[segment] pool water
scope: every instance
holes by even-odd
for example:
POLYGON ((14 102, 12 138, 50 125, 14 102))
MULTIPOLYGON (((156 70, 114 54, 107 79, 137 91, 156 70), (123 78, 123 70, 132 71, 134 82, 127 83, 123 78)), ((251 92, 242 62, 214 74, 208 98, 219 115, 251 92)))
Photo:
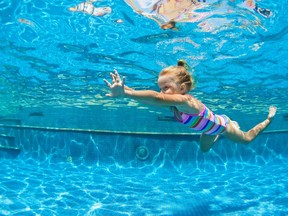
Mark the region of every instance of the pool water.
POLYGON ((165 167, 160 167, 149 168, 141 167, 141 171, 133 167, 109 165, 103 166, 72 165, 65 163, 50 164, 50 166, 40 165, 34 161, 21 160, 11 161, 1 161, 1 169, 7 176, 1 175, 1 215, 287 215, 287 164, 274 163, 262 166, 249 164, 242 165, 242 169, 237 169, 228 166, 226 171, 201 170, 190 163, 178 170, 172 170, 165 167))
POLYGON ((256 1, 259 6, 273 10, 273 16, 266 19, 240 6, 241 2, 220 1, 205 8, 212 15, 194 23, 177 23, 178 30, 163 31, 154 21, 138 14, 122 0, 94 2, 95 6, 111 6, 112 13, 99 18, 80 13, 73 13, 67 9, 79 3, 74 1, 32 1, 0 0, 0 182, 0 215, 287 215, 287 144, 288 128, 287 71, 288 37, 286 0, 280 2, 256 1), (276 105, 278 109, 277 115, 267 130, 248 146, 235 144, 222 136, 209 153, 203 154, 199 149, 199 135, 174 121, 169 109, 152 107, 129 100, 115 100, 104 96, 108 91, 102 78, 109 79, 109 73, 115 69, 127 77, 126 84, 132 88, 159 90, 156 83, 159 71, 164 67, 176 64, 178 59, 185 59, 193 69, 197 87, 191 93, 217 113, 224 113, 238 122, 244 131, 266 118, 269 105, 276 105))
POLYGON ((21 143, 20 148, 24 150, 17 158, 11 153, 2 156, 0 168, 1 215, 287 215, 287 209, 287 149, 287 133, 265 133, 255 142, 248 146, 237 145, 222 138, 207 155, 200 152, 197 141, 200 137, 196 135, 161 135, 105 133, 91 133, 81 132, 16 128, 5 128, 15 135, 15 142, 21 143), (138 160, 136 149, 144 145, 149 152, 148 157, 144 160, 138 160))

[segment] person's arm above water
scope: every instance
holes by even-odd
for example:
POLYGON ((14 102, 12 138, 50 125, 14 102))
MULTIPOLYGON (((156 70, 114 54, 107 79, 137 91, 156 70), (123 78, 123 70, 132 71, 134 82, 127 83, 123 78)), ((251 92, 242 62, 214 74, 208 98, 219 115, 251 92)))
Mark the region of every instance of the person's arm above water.
POLYGON ((188 107, 188 100, 187 95, 175 94, 165 94, 161 93, 151 90, 135 90, 126 86, 125 85, 125 77, 123 77, 122 81, 117 71, 115 69, 114 74, 112 73, 110 74, 112 79, 112 84, 108 81, 105 78, 104 81, 109 88, 110 88, 111 92, 110 94, 106 94, 106 96, 113 97, 127 97, 141 102, 148 103, 152 105, 163 106, 168 106, 187 105, 188 107))

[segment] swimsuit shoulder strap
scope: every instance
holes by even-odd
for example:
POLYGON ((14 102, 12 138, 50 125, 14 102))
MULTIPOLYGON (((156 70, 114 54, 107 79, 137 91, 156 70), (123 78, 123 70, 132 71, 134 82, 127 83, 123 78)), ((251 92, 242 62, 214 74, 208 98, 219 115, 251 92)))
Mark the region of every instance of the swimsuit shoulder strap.
POLYGON ((171 110, 174 114, 175 119, 179 122, 182 122, 182 115, 181 117, 182 113, 183 112, 178 112, 180 111, 176 108, 178 107, 173 106, 172 105, 171 110))

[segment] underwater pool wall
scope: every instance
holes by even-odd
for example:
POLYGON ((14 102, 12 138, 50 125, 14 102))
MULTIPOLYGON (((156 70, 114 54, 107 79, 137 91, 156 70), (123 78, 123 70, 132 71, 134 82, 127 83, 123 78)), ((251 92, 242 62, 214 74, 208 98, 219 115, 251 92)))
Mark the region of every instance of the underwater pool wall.
POLYGON ((198 146, 199 134, 169 134, 121 133, 100 131, 78 130, 50 128, 34 128, 22 126, 7 126, 1 125, 0 130, 3 135, 0 140, 2 148, 19 149, 21 157, 29 157, 42 161, 56 162, 59 161, 97 163, 108 163, 129 164, 133 166, 137 166, 145 164, 178 164, 178 165, 190 163, 197 165, 197 163, 224 166, 231 162, 243 162, 259 164, 265 164, 275 160, 281 160, 287 156, 288 150, 288 131, 278 131, 262 133, 257 139, 248 145, 235 144, 222 136, 209 153, 202 153, 198 146))

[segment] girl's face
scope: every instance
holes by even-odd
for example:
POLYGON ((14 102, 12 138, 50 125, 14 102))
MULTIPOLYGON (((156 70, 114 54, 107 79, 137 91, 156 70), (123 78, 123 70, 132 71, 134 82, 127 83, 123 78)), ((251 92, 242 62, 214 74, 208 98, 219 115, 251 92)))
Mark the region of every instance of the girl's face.
POLYGON ((178 82, 177 81, 174 75, 170 74, 166 74, 164 75, 160 75, 158 79, 158 86, 160 87, 160 91, 165 94, 184 94, 185 92, 185 87, 178 82))

